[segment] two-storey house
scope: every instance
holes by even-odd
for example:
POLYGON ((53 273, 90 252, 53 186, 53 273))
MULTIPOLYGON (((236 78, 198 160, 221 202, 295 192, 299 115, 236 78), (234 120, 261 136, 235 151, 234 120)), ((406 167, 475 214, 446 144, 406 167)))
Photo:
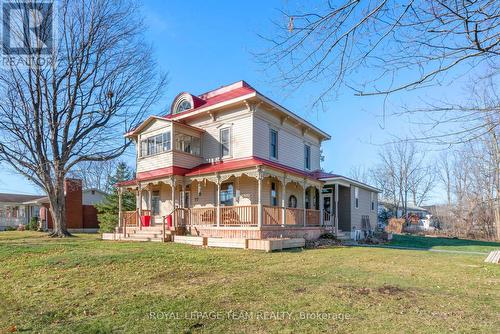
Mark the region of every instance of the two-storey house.
POLYGON ((136 143, 137 167, 136 178, 119 184, 120 191, 134 191, 137 195, 137 212, 120 212, 119 231, 127 234, 126 229, 166 224, 169 229, 203 236, 258 239, 276 237, 304 237, 312 240, 326 231, 341 232, 368 228, 376 223, 377 203, 377 189, 353 180, 320 171, 321 144, 332 137, 327 133, 263 95, 245 82, 241 81, 200 95, 193 95, 187 92, 179 94, 172 103, 170 113, 164 116, 151 116, 125 136, 136 143))

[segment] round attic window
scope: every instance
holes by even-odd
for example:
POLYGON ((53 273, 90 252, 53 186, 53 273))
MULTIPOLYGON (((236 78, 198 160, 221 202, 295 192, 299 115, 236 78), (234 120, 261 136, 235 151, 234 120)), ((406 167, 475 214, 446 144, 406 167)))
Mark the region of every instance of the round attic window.
POLYGON ((182 100, 178 105, 175 111, 175 113, 179 113, 192 108, 192 106, 190 102, 186 100, 182 100))

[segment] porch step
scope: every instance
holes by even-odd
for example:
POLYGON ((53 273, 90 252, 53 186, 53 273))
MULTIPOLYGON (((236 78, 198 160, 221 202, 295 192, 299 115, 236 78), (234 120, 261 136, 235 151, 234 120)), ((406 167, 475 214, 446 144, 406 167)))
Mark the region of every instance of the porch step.
POLYGON ((349 240, 351 239, 350 234, 349 232, 346 232, 339 230, 337 234, 336 235, 337 239, 342 240, 349 240))
MULTIPOLYGON (((124 236, 123 234, 111 233, 104 233, 102 237, 103 240, 127 241, 148 242, 148 241, 153 242, 162 242, 162 238, 161 236, 155 237, 150 236, 136 235, 124 236)), ((166 242, 171 241, 172 241, 172 237, 171 235, 167 235, 165 239, 166 242)))
POLYGON ((143 241, 160 242, 162 241, 162 237, 160 236, 155 237, 157 236, 140 235, 130 235, 125 238, 121 239, 123 240, 136 241, 143 241))

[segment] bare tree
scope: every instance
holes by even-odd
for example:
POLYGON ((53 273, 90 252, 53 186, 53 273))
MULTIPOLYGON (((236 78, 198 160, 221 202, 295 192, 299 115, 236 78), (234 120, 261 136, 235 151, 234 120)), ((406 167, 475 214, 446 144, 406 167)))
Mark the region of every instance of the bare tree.
POLYGON ((85 161, 79 164, 72 170, 69 173, 70 176, 76 178, 81 179, 83 183, 83 187, 87 189, 96 189, 100 190, 104 192, 108 192, 112 190, 112 185, 109 184, 109 180, 110 176, 114 173, 119 162, 115 159, 111 160, 103 161, 85 161))
POLYGON ((450 155, 447 151, 443 151, 437 159, 437 176, 440 181, 445 188, 447 197, 447 205, 450 206, 452 199, 451 200, 452 184, 451 170, 450 161, 450 155))
POLYGON ((498 1, 490 0, 464 1, 418 0, 374 0, 366 1, 345 0, 341 1, 326 1, 313 7, 298 5, 282 13, 284 18, 275 24, 277 31, 270 36, 263 36, 270 44, 269 48, 258 55, 267 68, 277 73, 278 78, 288 87, 297 88, 322 82, 328 83, 319 89, 314 105, 322 104, 324 100, 339 88, 345 86, 352 88, 359 95, 388 94, 455 79, 446 75, 454 69, 456 74, 463 73, 462 64, 469 69, 485 64, 491 65, 499 54, 499 30, 500 18, 498 1))
POLYGON ((351 167, 351 168, 349 172, 349 176, 355 180, 365 183, 369 183, 370 179, 370 171, 363 166, 358 165, 351 167))
MULTIPOLYGON (((159 74, 149 46, 144 43, 143 26, 135 4, 126 0, 60 0, 58 11, 58 31, 57 48, 53 54, 56 66, 35 62, 26 67, 18 66, 3 69, 0 73, 0 95, 2 99, 0 106, 0 160, 46 191, 49 197, 54 226, 51 236, 69 236, 66 227, 66 210, 64 196, 64 179, 72 169, 80 163, 113 159, 121 155, 129 144, 121 135, 135 125, 148 109, 157 99, 166 82, 166 75, 159 74)), ((41 50, 35 46, 28 45, 33 56, 40 56, 41 50)), ((47 26, 40 25, 41 33, 46 35, 47 26)), ((24 6, 26 2, 18 2, 24 6)))
POLYGON ((408 203, 413 199, 413 204, 419 206, 426 200, 434 185, 434 178, 431 167, 426 163, 425 154, 417 150, 416 145, 407 141, 402 141, 386 146, 379 154, 380 162, 373 172, 373 177, 378 187, 383 190, 382 194, 385 199, 391 201, 395 211, 393 215, 398 216, 397 209, 401 206, 401 216, 406 217, 408 203))

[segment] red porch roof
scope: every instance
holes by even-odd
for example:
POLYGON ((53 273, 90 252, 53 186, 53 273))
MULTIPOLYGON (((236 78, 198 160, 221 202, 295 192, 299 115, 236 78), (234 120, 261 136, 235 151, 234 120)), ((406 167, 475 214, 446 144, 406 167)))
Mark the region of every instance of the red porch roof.
POLYGON ((136 179, 118 183, 119 186, 133 185, 140 181, 146 181, 174 175, 183 176, 197 176, 242 169, 251 167, 264 166, 277 169, 282 171, 304 177, 316 179, 335 176, 333 174, 325 173, 321 171, 307 172, 268 160, 256 157, 247 158, 227 161, 223 161, 215 163, 208 163, 197 166, 190 170, 176 166, 158 169, 146 172, 137 173, 136 179))

